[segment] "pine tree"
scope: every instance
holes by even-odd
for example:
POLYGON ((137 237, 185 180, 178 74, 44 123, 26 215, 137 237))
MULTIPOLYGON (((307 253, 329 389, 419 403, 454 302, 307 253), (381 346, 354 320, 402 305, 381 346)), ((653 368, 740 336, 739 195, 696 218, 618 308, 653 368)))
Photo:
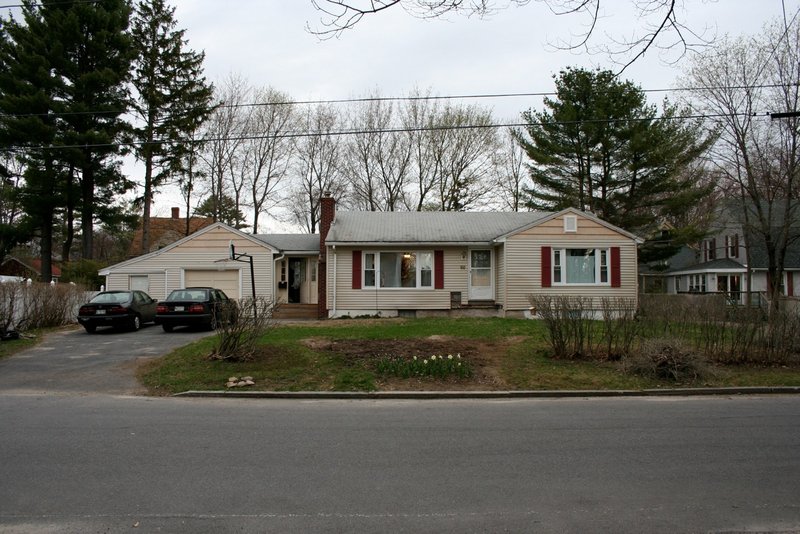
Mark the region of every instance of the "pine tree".
POLYGON ((619 81, 612 72, 568 68, 556 77, 557 97, 545 99, 545 112, 526 111, 523 116, 529 126, 516 138, 529 157, 533 187, 526 190, 528 207, 536 209, 556 210, 572 207, 593 212, 611 223, 631 231, 650 231, 661 218, 673 218, 708 193, 709 188, 697 185, 697 170, 693 166, 710 144, 710 139, 704 138, 699 124, 678 118, 681 110, 666 102, 660 118, 656 107, 648 104, 643 91, 629 81, 619 81))
POLYGON ((130 37, 127 32, 130 9, 126 0, 100 0, 88 3, 47 1, 40 3, 24 0, 22 7, 22 23, 12 19, 2 21, 5 31, 0 59, 0 106, 5 113, 1 136, 6 147, 13 147, 25 166, 25 182, 21 199, 41 238, 42 276, 45 281, 50 280, 54 227, 63 216, 68 228, 63 254, 68 260, 72 231, 72 216, 74 209, 80 211, 83 256, 91 259, 94 222, 102 210, 111 210, 119 194, 126 190, 127 183, 119 172, 118 160, 120 135, 127 127, 122 117, 126 111, 127 93, 125 88, 131 57, 130 37))
POLYGON ((112 205, 119 196, 130 189, 131 185, 119 170, 120 140, 129 127, 124 118, 129 98, 127 87, 133 50, 128 28, 131 10, 127 0, 100 0, 92 3, 74 2, 47 2, 42 5, 41 12, 48 29, 48 38, 54 40, 60 51, 55 67, 62 81, 64 144, 74 147, 64 151, 63 156, 68 164, 78 171, 79 203, 82 243, 81 250, 83 259, 92 259, 94 253, 93 238, 95 221, 99 213, 112 205))
POLYGON ((133 85, 136 92, 134 106, 141 123, 135 130, 136 140, 136 155, 144 163, 143 195, 141 199, 143 209, 142 228, 142 250, 149 250, 151 204, 158 189, 173 177, 185 174, 184 164, 191 152, 191 136, 212 112, 213 89, 201 73, 204 54, 186 49, 185 30, 176 29, 177 23, 174 17, 175 8, 166 5, 165 0, 143 0, 137 5, 132 32, 138 55, 133 71, 133 85))
POLYGON ((47 28, 32 1, 25 0, 22 12, 23 22, 10 18, 0 21, 0 121, 0 145, 9 157, 17 157, 23 168, 24 183, 19 193, 20 204, 29 217, 32 231, 40 238, 41 276, 44 281, 50 281, 52 274, 53 231, 59 208, 62 204, 61 193, 62 188, 60 166, 56 159, 56 151, 52 149, 60 137, 56 115, 60 108, 57 98, 61 84, 58 77, 51 68, 54 62, 52 43, 45 38, 47 28))

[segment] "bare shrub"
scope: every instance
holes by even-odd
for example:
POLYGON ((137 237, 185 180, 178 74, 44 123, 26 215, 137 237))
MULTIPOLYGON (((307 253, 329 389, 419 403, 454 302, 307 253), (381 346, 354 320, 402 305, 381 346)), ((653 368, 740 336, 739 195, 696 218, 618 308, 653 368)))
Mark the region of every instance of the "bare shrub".
POLYGON ((616 360, 620 359, 630 352, 636 339, 640 332, 640 323, 637 319, 637 305, 635 299, 627 298, 603 298, 601 302, 602 312, 602 347, 597 348, 603 351, 605 358, 616 360))
POLYGON ((0 285, 0 326, 5 330, 15 329, 22 331, 39 328, 63 326, 75 322, 77 307, 86 300, 86 293, 84 289, 78 286, 70 284, 22 283, 5 283, 0 285))
POLYGON ((548 340, 553 351, 553 356, 557 358, 577 358, 590 356, 594 331, 593 324, 592 298, 559 296, 533 295, 529 299, 539 317, 544 321, 548 334, 548 340))
POLYGON ((679 340, 663 339, 652 339, 644 341, 637 351, 633 352, 625 361, 627 369, 631 372, 650 378, 675 382, 692 382, 704 378, 708 373, 707 360, 679 340))
POLYGON ((24 304, 23 295, 23 291, 25 287, 24 283, 14 282, 8 282, 6 283, 0 283, 0 328, 3 332, 14 329, 16 325, 18 317, 24 304))
POLYGON ((278 306, 277 302, 260 297, 254 298, 242 298, 240 302, 230 301, 229 306, 221 311, 220 316, 215 318, 215 323, 217 335, 211 359, 230 361, 251 361, 256 353, 258 342, 269 330, 275 326, 273 315, 278 306))

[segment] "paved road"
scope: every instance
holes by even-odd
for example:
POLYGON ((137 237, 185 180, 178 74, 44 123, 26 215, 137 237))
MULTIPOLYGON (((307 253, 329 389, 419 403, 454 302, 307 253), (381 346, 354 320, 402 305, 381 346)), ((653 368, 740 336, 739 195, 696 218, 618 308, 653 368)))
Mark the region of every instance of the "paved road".
POLYGON ((0 532, 582 532, 800 532, 800 397, 459 401, 293 401, 0 394, 0 532))
POLYGON ((134 394, 140 392, 141 387, 134 378, 134 371, 137 363, 144 359, 156 357, 165 354, 178 347, 210 334, 210 332, 178 329, 168 335, 158 326, 146 325, 137 332, 118 332, 109 328, 102 328, 92 335, 87 334, 82 328, 58 332, 47 336, 41 344, 24 352, 0 361, 0 393, 134 394))

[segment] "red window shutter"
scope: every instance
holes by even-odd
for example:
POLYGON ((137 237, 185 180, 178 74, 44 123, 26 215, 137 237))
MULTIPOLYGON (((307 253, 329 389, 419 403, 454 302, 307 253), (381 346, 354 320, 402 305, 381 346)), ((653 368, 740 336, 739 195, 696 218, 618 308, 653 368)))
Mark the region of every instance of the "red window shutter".
POLYGON ((716 238, 712 238, 711 241, 710 249, 709 260, 713 260, 716 259, 716 238))
POLYGON ((444 254, 442 250, 435 250, 434 253, 434 289, 444 289, 444 254))
POLYGON ((352 289, 361 289, 362 273, 362 251, 358 250, 352 250, 352 289))
POLYGON ((551 264, 552 262, 551 247, 543 246, 541 249, 541 287, 551 287, 551 272, 552 268, 551 264))
POLYGON ((794 295, 794 273, 788 270, 786 274, 787 278, 787 296, 789 297, 793 297, 794 295))
POLYGON ((621 287, 621 260, 620 247, 611 247, 611 287, 621 287))

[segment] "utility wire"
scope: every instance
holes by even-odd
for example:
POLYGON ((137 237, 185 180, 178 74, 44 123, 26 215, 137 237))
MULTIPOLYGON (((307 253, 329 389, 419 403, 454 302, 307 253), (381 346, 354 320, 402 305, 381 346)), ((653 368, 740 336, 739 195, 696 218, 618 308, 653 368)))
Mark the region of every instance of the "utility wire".
MULTIPOLYGON (((396 97, 364 97, 341 99, 331 99, 267 102, 255 102, 236 104, 219 103, 218 108, 236 108, 326 104, 337 104, 383 102, 442 100, 492 99, 505 98, 557 96, 557 92, 545 92, 488 93, 482 94, 438 95, 396 97)), ((725 89, 736 90, 763 89, 800 86, 800 81, 790 83, 708 87, 692 87, 641 89, 646 93, 680 92, 687 91, 704 91, 725 89)), ((8 114, 0 113, 0 117, 22 118, 27 117, 50 117, 112 114, 117 115, 130 112, 130 110, 107 110, 103 111, 86 111, 8 114)), ((199 108, 195 107, 185 110, 189 111, 199 108)))
MULTIPOLYGON (((732 114, 720 113, 676 116, 672 117, 645 117, 614 119, 595 119, 575 121, 542 121, 517 123, 457 125, 389 128, 381 129, 319 131, 315 132, 288 132, 279 134, 257 135, 226 136, 197 139, 188 139, 181 141, 170 140, 138 141, 107 143, 60 145, 36 146, 14 146, 0 147, 0 151, 8 152, 30 150, 49 150, 121 147, 131 147, 151 145, 201 144, 212 142, 240 141, 276 139, 289 139, 326 136, 337 137, 351 135, 384 134, 461 130, 493 129, 498 128, 524 128, 532 126, 559 125, 566 126, 584 124, 609 124, 623 122, 655 122, 669 120, 689 120, 723 118, 732 114)), ((762 112, 758 113, 735 113, 734 116, 746 116, 770 118, 771 112, 762 112)))
MULTIPOLYGON (((48 6, 52 6, 72 4, 82 4, 99 3, 103 0, 64 0, 62 1, 51 1, 47 3, 48 6)), ((16 4, 0 5, 0 9, 22 8, 27 6, 21 4, 16 4)), ((42 7, 46 4, 40 3, 34 3, 33 5, 36 7, 42 7)))

